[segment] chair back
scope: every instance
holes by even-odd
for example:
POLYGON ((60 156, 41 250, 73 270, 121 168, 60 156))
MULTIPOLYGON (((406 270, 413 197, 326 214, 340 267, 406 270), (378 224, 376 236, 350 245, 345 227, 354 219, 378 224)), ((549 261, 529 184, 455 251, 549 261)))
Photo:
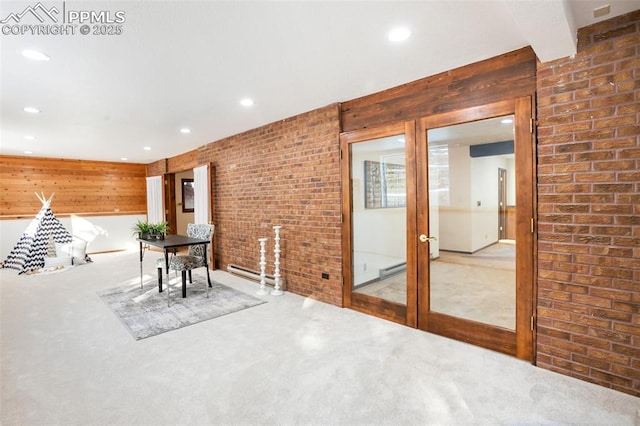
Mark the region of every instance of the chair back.
MULTIPOLYGON (((187 236, 189 237, 210 240, 214 232, 215 225, 205 224, 193 224, 189 223, 187 226, 187 236)), ((189 255, 204 257, 205 255, 204 248, 207 246, 199 245, 194 246, 189 246, 189 255)))

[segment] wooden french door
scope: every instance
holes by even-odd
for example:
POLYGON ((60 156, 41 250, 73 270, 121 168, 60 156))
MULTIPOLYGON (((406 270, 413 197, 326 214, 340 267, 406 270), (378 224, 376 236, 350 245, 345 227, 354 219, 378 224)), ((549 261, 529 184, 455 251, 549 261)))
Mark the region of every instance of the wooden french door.
POLYGON ((417 231, 420 235, 417 251, 418 285, 418 328, 532 361, 533 361, 533 304, 534 178, 531 98, 527 97, 422 118, 417 125, 417 231), (500 239, 498 223, 498 205, 499 189, 496 184, 496 172, 501 169, 508 169, 515 179, 511 197, 516 209, 515 242, 500 239))
POLYGON ((343 213, 343 300, 346 307, 411 326, 417 327, 416 225, 415 148, 415 121, 341 134, 343 213))
POLYGON ((531 98, 527 97, 426 117, 419 120, 341 134, 343 221, 343 299, 345 307, 533 361, 533 304, 534 178, 531 98), (499 189, 495 178, 499 169, 504 169, 513 185, 506 188, 505 202, 516 208, 516 240, 505 240, 499 233, 499 189))

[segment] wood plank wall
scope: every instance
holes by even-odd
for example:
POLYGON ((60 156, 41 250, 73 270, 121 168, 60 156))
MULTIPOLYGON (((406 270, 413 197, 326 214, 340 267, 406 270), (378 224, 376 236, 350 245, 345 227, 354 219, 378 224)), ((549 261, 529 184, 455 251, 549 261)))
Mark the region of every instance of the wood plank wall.
POLYGON ((529 46, 500 56, 442 73, 370 95, 342 103, 341 110, 342 130, 345 132, 395 123, 406 120, 418 119, 429 115, 481 105, 522 96, 534 96, 536 88, 536 55, 529 46))
POLYGON ((167 167, 168 159, 162 159, 146 165, 146 176, 157 176, 164 175, 167 171, 167 167))
POLYGON ((55 193, 52 207, 57 216, 68 214, 105 215, 146 214, 146 165, 139 164, 29 157, 21 156, 0 156, 0 219, 30 218, 41 209, 41 203, 33 193, 42 191, 47 197, 55 193))
POLYGON ((159 176, 161 175, 177 173, 189 170, 202 165, 198 161, 198 149, 195 149, 170 158, 159 160, 155 162, 147 164, 146 169, 146 176, 159 176))

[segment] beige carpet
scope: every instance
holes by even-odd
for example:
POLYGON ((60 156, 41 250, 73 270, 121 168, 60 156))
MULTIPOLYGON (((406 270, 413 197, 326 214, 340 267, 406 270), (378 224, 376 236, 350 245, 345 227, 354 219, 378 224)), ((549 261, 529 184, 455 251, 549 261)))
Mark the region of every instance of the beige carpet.
MULTIPOLYGON (((498 243, 472 254, 466 254, 442 251, 439 258, 430 262, 431 286, 431 310, 463 318, 511 329, 515 329, 515 245, 508 243, 498 243)), ((399 303, 406 304, 406 275, 402 273, 358 288, 357 292, 363 293, 399 303)))
MULTIPOLYGON (((57 274, 18 277, 13 270, 0 270, 0 425, 366 425, 517 425, 528 424, 633 425, 639 422, 640 399, 541 369, 511 357, 289 293, 280 297, 262 296, 268 303, 136 342, 96 293, 122 282, 136 283, 139 276, 137 252, 91 256, 95 262, 57 274)), ((259 284, 215 270, 211 279, 253 295, 259 284)), ((155 280, 154 253, 145 258, 145 274, 150 287, 155 280)))

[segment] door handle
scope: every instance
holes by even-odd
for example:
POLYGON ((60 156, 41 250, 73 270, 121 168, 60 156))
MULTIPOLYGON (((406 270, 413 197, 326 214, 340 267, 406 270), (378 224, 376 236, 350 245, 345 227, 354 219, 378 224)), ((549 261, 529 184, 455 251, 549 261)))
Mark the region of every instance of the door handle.
POLYGON ((424 234, 421 234, 419 237, 420 242, 424 243, 429 241, 435 241, 438 239, 435 237, 428 237, 424 234))

